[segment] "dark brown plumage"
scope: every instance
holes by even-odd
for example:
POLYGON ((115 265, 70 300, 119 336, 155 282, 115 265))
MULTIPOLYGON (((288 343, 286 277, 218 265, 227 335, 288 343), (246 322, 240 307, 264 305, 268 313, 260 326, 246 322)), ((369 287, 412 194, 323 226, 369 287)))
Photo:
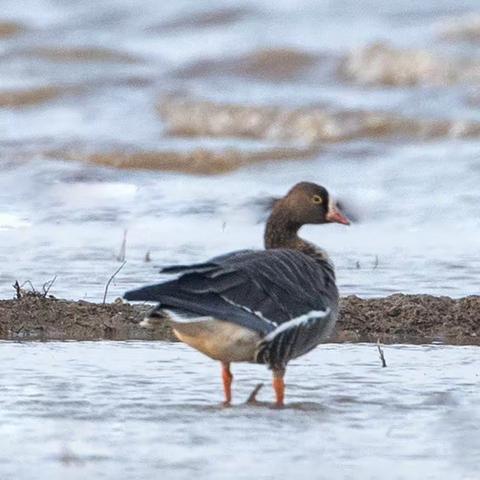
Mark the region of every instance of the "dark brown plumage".
POLYGON ((349 225, 348 219, 341 214, 325 188, 316 184, 307 182, 302 182, 297 184, 282 198, 276 201, 266 225, 264 238, 265 248, 290 248, 302 251, 310 250, 310 246, 298 236, 298 231, 304 224, 319 224, 335 222, 349 225))

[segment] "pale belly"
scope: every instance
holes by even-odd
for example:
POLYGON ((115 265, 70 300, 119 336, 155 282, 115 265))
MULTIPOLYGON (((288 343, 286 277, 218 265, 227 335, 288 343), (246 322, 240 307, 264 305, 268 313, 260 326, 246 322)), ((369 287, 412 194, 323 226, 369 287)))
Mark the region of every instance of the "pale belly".
POLYGON ((172 320, 168 321, 178 339, 213 359, 225 362, 253 362, 257 345, 261 338, 259 334, 253 331, 229 322, 210 318, 204 320, 198 320, 190 322, 176 322, 172 320))

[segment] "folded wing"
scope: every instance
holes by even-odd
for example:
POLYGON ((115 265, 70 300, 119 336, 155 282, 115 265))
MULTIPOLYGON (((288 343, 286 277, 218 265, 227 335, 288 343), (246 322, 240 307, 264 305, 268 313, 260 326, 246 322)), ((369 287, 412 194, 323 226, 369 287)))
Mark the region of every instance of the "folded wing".
POLYGON ((258 251, 240 251, 214 258, 202 264, 167 267, 161 272, 181 274, 174 280, 128 292, 125 299, 159 302, 159 308, 168 308, 186 313, 212 317, 236 323, 266 336, 283 324, 312 312, 325 312, 329 309, 336 311, 338 298, 333 269, 329 263, 316 260, 309 256, 296 250, 284 249, 273 249, 258 251))

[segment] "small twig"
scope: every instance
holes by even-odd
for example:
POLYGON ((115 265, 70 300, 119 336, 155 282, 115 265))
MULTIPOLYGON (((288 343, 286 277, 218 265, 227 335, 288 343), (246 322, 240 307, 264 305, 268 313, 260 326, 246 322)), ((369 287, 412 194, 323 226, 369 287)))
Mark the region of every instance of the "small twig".
POLYGON ((58 277, 55 275, 52 279, 46 282, 42 286, 42 291, 37 291, 33 284, 30 280, 27 280, 21 284, 17 281, 13 284, 16 294, 16 298, 19 299, 26 297, 46 298, 49 292, 58 277), (24 289, 26 285, 30 287, 30 290, 24 289))
POLYGON ((116 275, 120 272, 127 262, 125 261, 123 261, 122 265, 117 269, 109 279, 105 287, 104 295, 103 299, 103 303, 105 306, 109 285, 110 287, 110 284, 116 275))
POLYGON ((23 330, 24 330, 25 327, 23 323, 19 328, 15 330, 15 333, 18 334, 23 330))
POLYGON ((377 347, 379 354, 380 359, 382 364, 382 368, 388 367, 385 359, 383 348, 382 350, 381 345, 379 339, 377 341, 377 347))
POLYGON ((257 402, 256 397, 256 396, 261 388, 263 387, 263 383, 260 383, 256 385, 254 389, 249 396, 246 402, 248 404, 253 404, 257 402))
POLYGON ((73 452, 65 445, 59 457, 59 461, 63 464, 67 466, 76 465, 81 465, 85 462, 73 452))
POLYGON ((54 283, 55 283, 57 276, 55 275, 51 280, 44 283, 42 287, 43 291, 43 297, 46 297, 54 283))
POLYGON ((126 258, 126 250, 127 234, 128 230, 126 228, 124 231, 123 238, 120 250, 118 255, 117 256, 117 261, 122 262, 124 262, 126 258))
POLYGON ((36 294, 38 293, 34 286, 30 280, 27 280, 21 284, 20 287, 22 290, 25 285, 29 285, 32 290, 32 292, 36 294))
POLYGON ((14 284, 13 285, 14 290, 15 288, 16 295, 16 299, 18 300, 22 298, 21 288, 17 280, 16 280, 14 284))

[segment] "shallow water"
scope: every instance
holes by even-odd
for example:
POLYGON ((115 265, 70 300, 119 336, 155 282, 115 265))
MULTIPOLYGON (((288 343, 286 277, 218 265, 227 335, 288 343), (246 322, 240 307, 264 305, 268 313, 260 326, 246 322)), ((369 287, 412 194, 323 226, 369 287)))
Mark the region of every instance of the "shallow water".
POLYGON ((158 279, 159 264, 195 261, 236 248, 262 247, 262 211, 256 202, 270 195, 281 195, 298 180, 313 180, 326 185, 355 210, 360 221, 349 229, 339 226, 304 228, 304 235, 327 249, 337 265, 341 293, 373 297, 399 291, 459 296, 478 293, 480 262, 478 250, 480 168, 478 162, 480 139, 478 100, 478 39, 475 35, 477 0, 373 2, 369 0, 321 1, 183 1, 169 2, 124 0, 93 2, 27 0, 19 9, 17 0, 2 0, 0 22, 19 23, 15 34, 10 26, 0 38, 0 258, 0 297, 13 295, 12 282, 29 280, 38 288, 57 275, 52 294, 100 301, 107 280, 120 264, 115 260, 127 229, 127 264, 110 286, 109 301, 121 295, 125 289, 158 279), (314 147, 309 158, 264 162, 217 176, 199 176, 159 171, 122 170, 90 164, 80 160, 134 156, 139 152, 190 152, 198 148, 219 153, 228 148, 244 154, 286 147, 303 150, 314 147), (280 109, 275 119, 246 116, 265 130, 248 132, 243 121, 223 124, 231 105, 280 109), (198 131, 208 118, 190 115, 199 101, 211 102, 219 121, 206 134, 198 131), (188 102, 186 112, 163 113, 156 107, 171 98, 188 102), (302 109, 294 129, 284 117, 291 108, 302 109), (318 111, 328 119, 324 131, 316 124, 318 111), (184 130, 184 136, 175 135, 176 127, 184 130), (148 251, 153 262, 143 262, 148 251), (366 115, 359 122, 358 109, 366 115))
POLYGON ((263 366, 235 365, 234 407, 220 407, 221 391, 218 364, 179 344, 143 342, 18 343, 0 342, 1 377, 0 402, 0 473, 3 480, 82 478, 152 478, 160 473, 166 478, 185 479, 195 476, 216 479, 270 478, 403 479, 477 479, 480 450, 478 431, 480 397, 477 347, 452 347, 436 345, 384 347, 388 368, 381 368, 375 345, 325 345, 290 365, 287 375, 287 407, 283 410, 241 405, 257 382, 266 382, 258 400, 271 400, 270 374, 263 366))

